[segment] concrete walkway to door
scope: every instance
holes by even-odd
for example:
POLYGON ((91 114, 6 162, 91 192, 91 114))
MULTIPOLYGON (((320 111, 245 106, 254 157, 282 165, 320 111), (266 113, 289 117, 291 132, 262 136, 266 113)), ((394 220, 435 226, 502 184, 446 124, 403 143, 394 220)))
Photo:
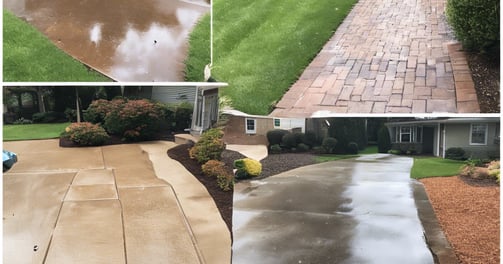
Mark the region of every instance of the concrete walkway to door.
POLYGON ((270 116, 281 117, 297 117, 326 116, 333 113, 430 113, 434 112, 469 113, 476 113, 480 111, 470 71, 464 54, 449 32, 444 12, 446 0, 359 0, 352 10, 322 50, 278 103, 270 116))
POLYGON ((364 156, 354 159, 323 163, 300 168, 258 181, 239 182, 235 187, 234 200, 233 227, 234 240, 233 247, 233 263, 239 264, 254 263, 391 263, 414 263, 423 264, 436 262, 454 264, 456 259, 436 221, 421 184, 410 179, 411 158, 394 156, 386 154, 378 154, 364 156), (424 233, 429 241, 426 245, 424 233))

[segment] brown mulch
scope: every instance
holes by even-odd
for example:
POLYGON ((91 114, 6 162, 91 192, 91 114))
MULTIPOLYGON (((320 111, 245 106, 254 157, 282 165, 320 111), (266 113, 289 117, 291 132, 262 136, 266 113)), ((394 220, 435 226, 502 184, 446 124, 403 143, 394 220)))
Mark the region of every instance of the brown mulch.
POLYGON ((450 242, 459 261, 464 264, 483 264, 500 263, 500 189, 499 185, 488 181, 482 181, 465 177, 455 176, 457 177, 441 177, 421 179, 441 226, 450 242))
POLYGON ((500 113, 500 65, 499 56, 491 56, 472 53, 468 53, 467 56, 468 63, 472 73, 472 77, 476 90, 481 112, 484 113, 500 113))

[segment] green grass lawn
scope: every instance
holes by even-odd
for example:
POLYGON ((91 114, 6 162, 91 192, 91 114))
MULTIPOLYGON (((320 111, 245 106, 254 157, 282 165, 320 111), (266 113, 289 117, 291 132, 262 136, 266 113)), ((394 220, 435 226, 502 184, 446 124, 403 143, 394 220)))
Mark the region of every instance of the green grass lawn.
POLYGON ((465 164, 463 161, 459 161, 444 159, 437 157, 419 157, 414 159, 414 164, 411 171, 411 177, 415 179, 428 178, 426 177, 449 176, 453 176, 458 175, 460 168, 465 164))
MULTIPOLYGON (((222 95, 227 96, 231 99, 233 107, 250 114, 267 114, 272 110, 272 106, 280 99, 285 92, 298 78, 304 69, 322 48, 345 17, 357 0, 330 0, 308 1, 284 0, 280 1, 266 0, 253 1, 241 0, 230 1, 216 0, 214 4, 214 59, 212 75, 216 80, 229 83, 229 87, 222 89, 222 95)), ((203 65, 210 63, 209 42, 209 16, 205 16, 200 22, 190 36, 189 56, 186 62, 186 80, 191 81, 203 81, 203 65)))
POLYGON ((109 81, 111 80, 95 71, 89 70, 84 65, 62 51, 58 48, 46 37, 35 28, 4 9, 3 12, 3 79, 5 82, 32 81, 36 82, 43 81, 57 82, 60 81, 109 81))
POLYGON ((14 125, 3 125, 3 141, 27 140, 36 139, 43 139, 58 138, 64 130, 70 123, 58 123, 54 124, 36 124, 14 125))

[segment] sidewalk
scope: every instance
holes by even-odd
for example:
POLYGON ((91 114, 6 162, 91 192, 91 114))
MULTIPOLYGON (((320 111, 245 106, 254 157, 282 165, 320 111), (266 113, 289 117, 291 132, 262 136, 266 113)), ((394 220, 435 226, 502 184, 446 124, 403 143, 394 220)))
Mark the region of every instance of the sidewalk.
POLYGON ((203 186, 179 164, 168 157, 165 151, 176 145, 171 142, 159 142, 83 148, 59 148, 57 139, 39 141, 4 142, 4 147, 18 154, 19 162, 4 177, 4 249, 3 262, 8 263, 167 263, 230 263, 230 235, 213 201, 203 186))
POLYGON ((325 116, 336 113, 437 113, 441 112, 460 113, 476 113, 480 111, 470 72, 464 54, 449 32, 444 12, 446 0, 359 0, 332 37, 291 88, 278 103, 270 116, 283 117, 296 117, 325 116))

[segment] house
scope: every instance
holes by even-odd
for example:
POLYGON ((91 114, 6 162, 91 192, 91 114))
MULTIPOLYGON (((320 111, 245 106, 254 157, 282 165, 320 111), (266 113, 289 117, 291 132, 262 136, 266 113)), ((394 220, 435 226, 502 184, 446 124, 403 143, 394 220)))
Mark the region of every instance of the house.
POLYGON ((223 114, 227 120, 227 124, 224 131, 224 139, 227 143, 236 144, 262 144, 267 145, 268 143, 266 135, 268 131, 275 129, 280 129, 289 130, 295 132, 305 132, 306 123, 305 122, 305 118, 278 118, 269 116, 253 115, 248 114, 235 110, 224 110, 223 114))
POLYGON ((419 119, 400 121, 393 121, 385 124, 390 134, 393 149, 408 153, 425 154, 430 154, 445 158, 445 153, 447 149, 455 147, 462 148, 466 153, 467 158, 499 158, 500 142, 500 121, 499 117, 452 117, 450 118, 419 119))
POLYGON ((212 127, 218 121, 219 105, 219 88, 227 86, 227 83, 211 82, 194 82, 178 83, 174 82, 160 85, 161 86, 149 86, 121 87, 123 94, 129 97, 134 96, 149 99, 163 103, 173 103, 188 102, 194 106, 193 111, 191 127, 187 129, 194 135, 199 135, 204 131, 212 127))

